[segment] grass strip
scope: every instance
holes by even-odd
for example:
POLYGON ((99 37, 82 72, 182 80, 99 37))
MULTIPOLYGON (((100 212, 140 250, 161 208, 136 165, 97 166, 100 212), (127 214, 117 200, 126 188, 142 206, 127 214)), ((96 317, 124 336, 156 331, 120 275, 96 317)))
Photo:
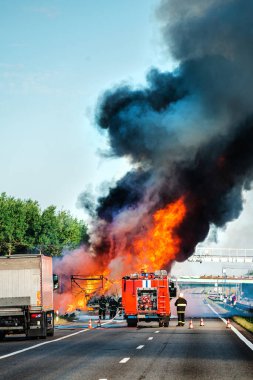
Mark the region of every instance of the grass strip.
POLYGON ((248 331, 252 333, 253 333, 253 323, 248 320, 249 319, 244 317, 238 316, 233 316, 232 319, 238 324, 244 328, 248 331))

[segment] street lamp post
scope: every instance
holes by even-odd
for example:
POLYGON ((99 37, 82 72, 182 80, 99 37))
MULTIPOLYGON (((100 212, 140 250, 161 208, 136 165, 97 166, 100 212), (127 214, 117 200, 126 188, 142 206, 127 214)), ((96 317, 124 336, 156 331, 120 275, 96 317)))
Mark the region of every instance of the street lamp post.
POLYGON ((225 297, 226 293, 225 295, 226 291, 226 276, 227 278, 226 272, 226 268, 222 268, 223 280, 223 288, 222 292, 224 295, 225 297))

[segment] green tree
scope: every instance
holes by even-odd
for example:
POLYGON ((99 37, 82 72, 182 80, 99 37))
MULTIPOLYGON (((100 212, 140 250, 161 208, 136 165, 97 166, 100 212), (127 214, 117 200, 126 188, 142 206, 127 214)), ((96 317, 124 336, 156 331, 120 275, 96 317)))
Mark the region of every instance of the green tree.
POLYGON ((13 251, 14 253, 22 251, 22 252, 26 250, 27 249, 26 232, 26 216, 25 203, 19 199, 16 200, 13 198, 10 199, 11 204, 9 208, 10 215, 10 219, 13 231, 12 232, 12 237, 13 251))
POLYGON ((30 200, 22 200, 9 197, 3 192, 0 196, 0 255, 19 253, 29 253, 34 251, 54 255, 60 255, 64 248, 72 249, 83 243, 88 241, 87 227, 84 222, 72 217, 68 211, 63 211, 57 212, 55 206, 50 206, 41 212, 38 202, 30 200))
POLYGON ((34 249, 34 248, 38 243, 41 227, 41 211, 38 202, 30 200, 25 201, 25 211, 26 233, 25 232, 26 239, 26 247, 30 250, 34 249))
POLYGON ((59 236, 60 244, 64 247, 73 248, 79 244, 82 240, 82 231, 80 223, 76 219, 72 218, 69 212, 63 211, 62 211, 58 214, 59 228, 59 236))
POLYGON ((52 255, 58 255, 61 248, 60 246, 59 235, 59 221, 56 214, 56 206, 50 206, 42 212, 41 218, 40 229, 40 233, 38 239, 38 244, 42 253, 48 253, 52 255))
POLYGON ((15 253, 16 248, 24 243, 25 239, 25 220, 24 205, 21 200, 16 200, 12 197, 7 197, 5 193, 2 193, 0 200, 0 234, 1 248, 4 253, 10 254, 15 253))
POLYGON ((0 245, 1 253, 5 254, 9 253, 11 254, 13 250, 13 236, 14 228, 12 222, 13 217, 11 217, 11 198, 7 197, 6 193, 2 193, 0 197, 0 245))

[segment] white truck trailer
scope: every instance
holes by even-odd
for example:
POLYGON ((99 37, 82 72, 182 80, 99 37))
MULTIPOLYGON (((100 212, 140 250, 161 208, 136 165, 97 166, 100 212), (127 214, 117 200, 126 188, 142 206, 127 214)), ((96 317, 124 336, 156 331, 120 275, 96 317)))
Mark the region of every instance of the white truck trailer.
POLYGON ((15 255, 0 257, 0 339, 2 339, 8 334, 24 334, 29 337, 35 337, 46 338, 46 336, 53 336, 54 332, 53 288, 52 257, 48 257, 43 255, 25 255, 15 255))

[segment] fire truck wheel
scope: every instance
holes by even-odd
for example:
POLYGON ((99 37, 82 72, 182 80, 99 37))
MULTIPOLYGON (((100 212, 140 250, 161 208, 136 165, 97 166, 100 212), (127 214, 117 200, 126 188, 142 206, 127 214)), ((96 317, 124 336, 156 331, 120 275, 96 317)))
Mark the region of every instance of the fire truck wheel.
POLYGON ((127 323, 128 327, 137 327, 137 320, 129 320, 128 318, 127 323))
POLYGON ((163 327, 163 322, 161 321, 159 321, 159 327, 163 327))

